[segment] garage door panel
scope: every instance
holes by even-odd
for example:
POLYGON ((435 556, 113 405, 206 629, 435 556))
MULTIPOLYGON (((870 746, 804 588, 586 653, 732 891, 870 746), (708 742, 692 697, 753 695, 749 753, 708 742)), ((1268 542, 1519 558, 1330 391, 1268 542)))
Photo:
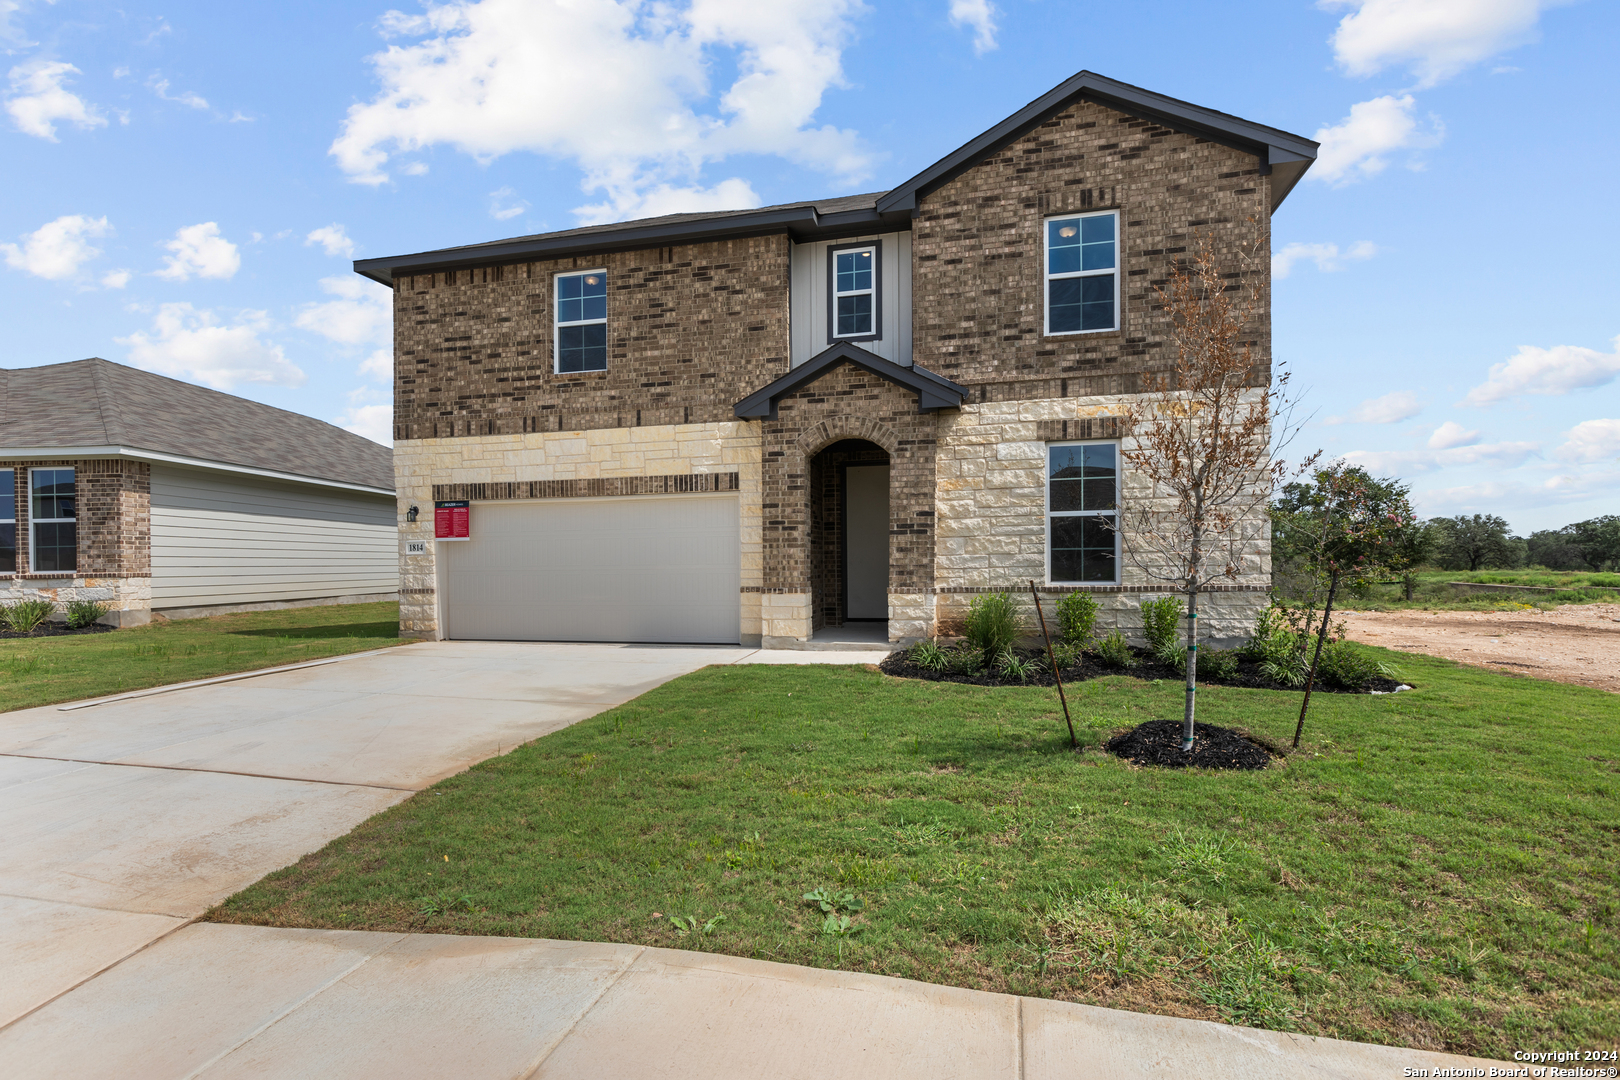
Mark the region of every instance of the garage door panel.
POLYGON ((736 497, 684 497, 667 499, 629 498, 474 504, 471 511, 471 540, 440 545, 445 564, 445 610, 448 636, 459 639, 687 642, 738 642, 740 635, 740 532, 736 497))

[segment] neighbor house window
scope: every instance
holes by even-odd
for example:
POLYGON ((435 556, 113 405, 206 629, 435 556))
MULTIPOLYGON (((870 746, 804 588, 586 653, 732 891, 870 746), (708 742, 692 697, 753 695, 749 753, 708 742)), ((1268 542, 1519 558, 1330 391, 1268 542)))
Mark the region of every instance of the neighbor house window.
POLYGON ((1053 583, 1117 583, 1119 554, 1117 525, 1118 444, 1110 442, 1048 444, 1047 495, 1048 580, 1053 583))
POLYGON ((16 518, 15 469, 0 469, 0 573, 16 571, 16 518))
POLYGON ((1114 210, 1047 220, 1045 243, 1046 273, 1046 331, 1048 335, 1115 330, 1119 328, 1118 215, 1114 210))
POLYGON ((31 570, 37 572, 73 572, 76 568, 76 495, 75 470, 71 468, 38 468, 30 470, 30 503, 29 510, 31 541, 29 562, 31 570))
POLYGON ((557 276, 555 312, 556 372, 563 373, 606 370, 607 364, 606 319, 606 272, 600 270, 557 276))
POLYGON ((875 243, 829 247, 829 336, 831 340, 867 340, 880 338, 881 316, 880 284, 881 278, 881 246, 875 243))

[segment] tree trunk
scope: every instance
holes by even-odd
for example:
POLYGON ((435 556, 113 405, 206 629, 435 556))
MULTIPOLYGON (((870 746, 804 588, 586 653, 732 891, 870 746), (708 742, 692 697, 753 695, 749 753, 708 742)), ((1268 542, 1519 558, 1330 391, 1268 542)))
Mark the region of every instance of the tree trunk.
POLYGON ((1301 709, 1292 746, 1298 748, 1319 662, 1330 622, 1331 611, 1339 578, 1339 570, 1334 570, 1331 577, 1316 647, 1305 685, 1301 709))
POLYGON ((1196 693, 1198 593, 1197 581, 1195 577, 1188 584, 1187 643, 1185 705, 1182 750, 1190 753, 1194 741, 1196 693))
POLYGON ((1402 581, 1405 601, 1410 602, 1414 599, 1415 587, 1417 580, 1415 573, 1409 572, 1403 575, 1402 581))

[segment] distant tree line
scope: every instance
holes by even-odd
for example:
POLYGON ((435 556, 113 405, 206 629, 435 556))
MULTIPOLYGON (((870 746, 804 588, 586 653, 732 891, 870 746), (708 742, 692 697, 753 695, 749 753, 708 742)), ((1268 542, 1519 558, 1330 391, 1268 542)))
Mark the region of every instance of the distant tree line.
POLYGON ((1554 529, 1535 531, 1527 537, 1512 536, 1506 521, 1499 516, 1478 514, 1432 519, 1422 523, 1432 549, 1426 561, 1442 569, 1471 571, 1539 566, 1550 570, 1595 571, 1620 569, 1620 515, 1605 515, 1554 529))

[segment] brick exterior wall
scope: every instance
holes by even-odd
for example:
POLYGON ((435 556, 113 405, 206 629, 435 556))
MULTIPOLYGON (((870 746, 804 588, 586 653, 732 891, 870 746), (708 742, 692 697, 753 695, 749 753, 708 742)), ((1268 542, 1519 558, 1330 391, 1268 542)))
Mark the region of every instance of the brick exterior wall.
POLYGON ((401 277, 395 287, 395 439, 400 440, 732 421, 735 401, 787 371, 789 352, 789 239, 778 235, 401 277), (553 279, 556 273, 605 268, 608 280, 608 370, 556 375, 552 359, 553 279))
MULTIPOLYGON (((1067 109, 923 198, 913 230, 913 355, 916 363, 974 389, 974 402, 1094 396, 1138 392, 1142 371, 1161 371, 1175 360, 1168 322, 1151 291, 1200 236, 1211 237, 1217 258, 1236 267, 1240 252, 1257 245, 1255 262, 1244 272, 1244 282, 1260 289, 1260 312, 1269 312, 1269 178, 1259 175, 1255 156, 1084 101, 1067 109), (1043 220, 1055 214, 1110 209, 1120 210, 1121 330, 1043 338, 1043 220)), ((1252 328, 1261 378, 1269 378, 1270 330, 1268 317, 1252 328)))
POLYGON ((150 608, 150 467, 147 463, 112 459, 41 459, 0 462, 0 468, 15 469, 17 520, 17 574, 0 574, 0 604, 40 596, 63 606, 75 600, 93 600, 111 605, 109 620, 123 626, 148 621, 150 608), (35 573, 29 563, 29 469, 36 468, 75 468, 77 559, 74 573, 35 573))

